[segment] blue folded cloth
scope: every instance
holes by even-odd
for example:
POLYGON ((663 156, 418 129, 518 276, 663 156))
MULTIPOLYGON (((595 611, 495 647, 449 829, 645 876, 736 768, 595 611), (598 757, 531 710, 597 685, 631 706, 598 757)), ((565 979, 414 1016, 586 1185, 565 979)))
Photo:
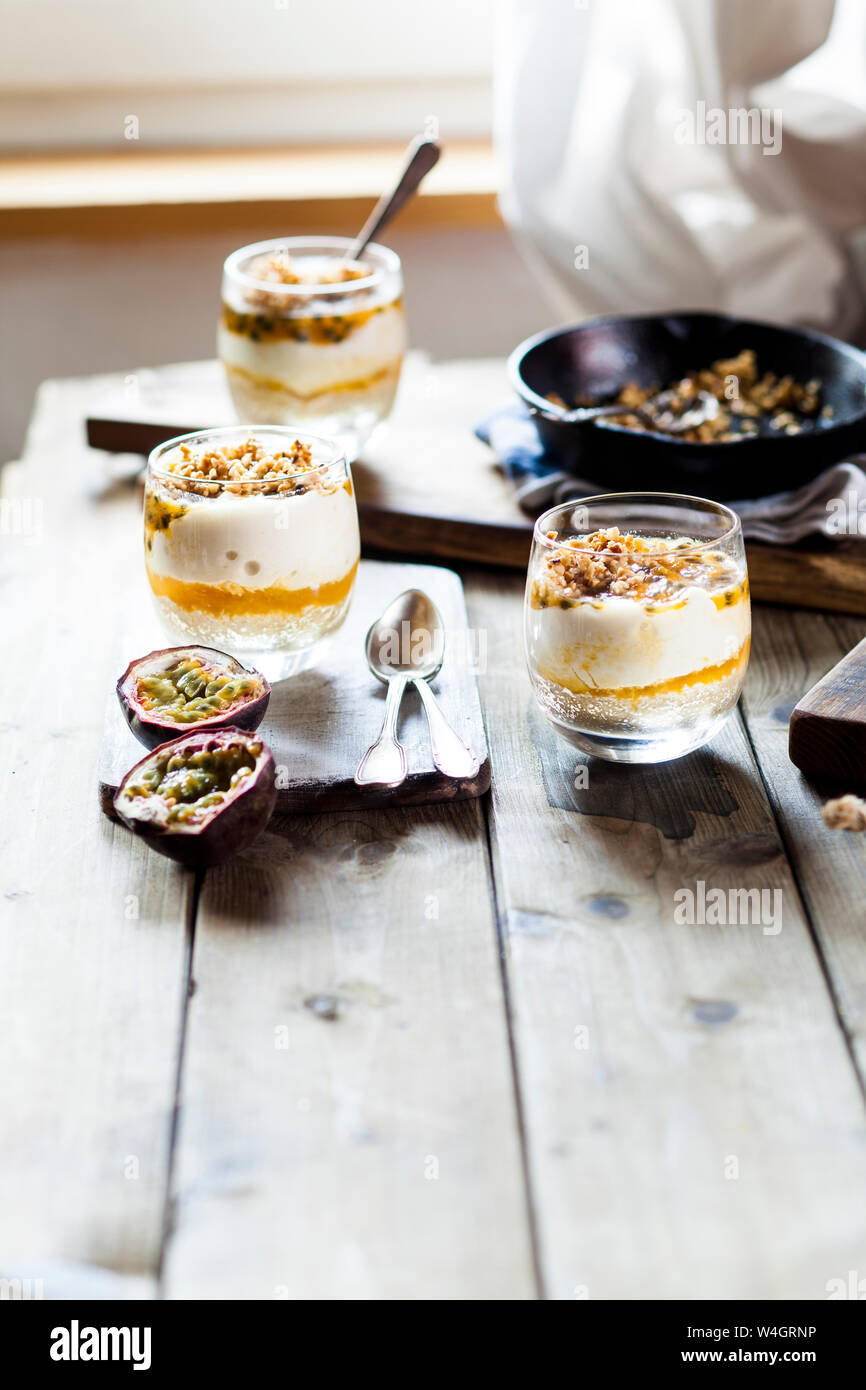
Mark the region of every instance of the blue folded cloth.
MULTIPOLYGON (((831 466, 809 483, 794 491, 730 504, 740 517, 745 537, 778 544, 790 544, 816 533, 838 540, 863 535, 861 518, 866 516, 866 454, 831 466)), ((519 401, 496 410, 476 426, 475 435, 493 449, 507 478, 513 482, 517 502, 533 519, 549 507, 607 491, 604 487, 571 474, 547 457, 533 421, 525 407, 519 401)))
POLYGON ((557 502, 590 495, 604 490, 565 471, 547 457, 533 420, 521 402, 515 402, 495 411, 478 424, 474 431, 477 437, 493 449, 506 476, 514 485, 516 499, 523 509, 534 517, 557 502))

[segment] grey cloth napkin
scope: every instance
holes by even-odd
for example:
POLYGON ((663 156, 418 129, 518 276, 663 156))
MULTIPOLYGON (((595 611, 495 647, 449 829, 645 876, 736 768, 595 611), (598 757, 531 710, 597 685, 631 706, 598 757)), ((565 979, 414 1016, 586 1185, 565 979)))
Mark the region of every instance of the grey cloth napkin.
POLYGON ((732 508, 740 515, 744 535, 748 538, 778 544, 791 544, 809 535, 819 534, 837 539, 866 534, 866 456, 859 455, 850 460, 830 467, 809 483, 794 491, 775 494, 765 498, 732 503, 732 508), (859 528, 859 519, 863 517, 863 532, 859 528))
MULTIPOLYGON (((836 464, 799 489, 756 499, 749 499, 729 504, 740 516, 745 537, 775 544, 792 544, 810 535, 822 535, 837 539, 859 535, 866 538, 866 455, 858 455, 847 461, 836 464)), ((603 487, 565 472, 546 459, 535 426, 522 406, 512 404, 494 413, 476 428, 476 434, 493 448, 523 510, 534 518, 550 506, 605 491, 603 487)))
MULTIPOLYGON (((761 498, 732 502, 728 505, 740 516, 744 537, 773 544, 790 545, 810 535, 822 535, 837 539, 866 534, 866 455, 832 466, 801 488, 761 498), (857 525, 862 516, 862 531, 857 525)), ((548 490, 545 495, 540 479, 525 483, 518 490, 518 499, 522 508, 536 515, 546 507, 603 491, 593 484, 562 473, 547 477, 548 490)))

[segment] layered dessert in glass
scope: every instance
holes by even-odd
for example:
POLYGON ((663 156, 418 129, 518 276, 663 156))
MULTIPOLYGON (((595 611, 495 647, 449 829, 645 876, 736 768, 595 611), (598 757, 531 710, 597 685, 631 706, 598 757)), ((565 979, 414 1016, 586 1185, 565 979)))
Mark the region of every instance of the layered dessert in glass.
POLYGON ((569 503, 545 513, 536 523, 525 597, 525 643, 530 676, 539 705, 556 730, 585 751, 614 761, 655 762, 677 757, 704 743, 732 710, 740 694, 749 655, 751 627, 747 570, 739 520, 728 508, 701 499, 653 494, 620 494, 569 503))
POLYGON ((391 411, 406 347, 406 335, 401 264, 394 252, 372 243, 365 249, 361 262, 345 259, 351 244, 347 239, 295 237, 251 244, 231 254, 224 264, 218 350, 239 420, 253 424, 300 425, 337 441, 351 462, 375 428, 391 411))
POLYGON ((168 632, 183 642, 193 641, 247 659, 271 679, 280 679, 312 664, 325 641, 342 625, 348 611, 361 550, 357 513, 349 466, 334 442, 286 429, 233 427, 199 432, 168 441, 152 452, 147 469, 144 516, 146 571, 156 608, 168 632))

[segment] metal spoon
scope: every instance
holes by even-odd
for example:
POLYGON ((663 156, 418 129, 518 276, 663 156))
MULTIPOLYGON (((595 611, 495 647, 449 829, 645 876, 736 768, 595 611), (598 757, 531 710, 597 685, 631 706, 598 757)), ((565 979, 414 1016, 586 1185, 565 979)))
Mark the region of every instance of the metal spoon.
POLYGON ((438 674, 444 660, 445 634, 441 616, 433 601, 421 590, 408 590, 393 601, 368 631, 366 642, 367 661, 372 673, 389 687, 381 735, 363 756, 355 775, 357 785, 399 786, 406 776, 405 750, 396 738, 397 715, 405 686, 412 682, 418 691, 427 717, 434 763, 444 775, 454 778, 468 778, 478 773, 479 761, 447 722, 428 684, 438 674))
POLYGON ((384 228, 414 193, 423 179, 439 160, 441 148, 437 142, 418 135, 408 146, 402 171, 398 180, 392 191, 383 195, 376 204, 355 241, 345 254, 347 260, 359 260, 368 244, 380 230, 384 228))
POLYGON ((698 426, 714 418, 718 414, 719 402, 711 393, 701 390, 695 393, 695 404, 678 416, 671 408, 675 400, 675 393, 671 390, 665 390, 635 407, 615 403, 598 407, 578 408, 564 412, 556 409, 548 413, 548 418, 564 423, 586 423, 609 416, 635 414, 644 419, 656 429, 669 434, 681 433, 698 426))

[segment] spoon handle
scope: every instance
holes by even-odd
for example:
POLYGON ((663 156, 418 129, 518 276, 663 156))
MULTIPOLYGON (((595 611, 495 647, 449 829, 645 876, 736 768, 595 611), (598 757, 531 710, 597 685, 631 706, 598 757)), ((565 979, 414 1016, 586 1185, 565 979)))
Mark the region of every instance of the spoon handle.
POLYGON ((436 766, 444 775, 454 778, 471 778, 479 771, 479 760, 462 741, 445 718, 427 681, 416 677, 414 683, 423 704, 428 722, 433 760, 436 766))
POLYGON ((390 193, 383 195, 376 204, 355 241, 346 253, 346 259, 359 260, 368 244, 375 236, 399 211, 416 190, 422 180, 438 161, 442 148, 434 141, 418 136, 411 143, 406 152, 406 162, 398 183, 390 193))
POLYGON ((358 786, 377 785, 393 787, 399 786, 406 779, 407 769, 405 751, 396 736, 397 719, 400 705, 407 681, 406 675, 397 675, 388 680, 385 714, 379 738, 366 752, 359 763, 354 780, 358 786))

